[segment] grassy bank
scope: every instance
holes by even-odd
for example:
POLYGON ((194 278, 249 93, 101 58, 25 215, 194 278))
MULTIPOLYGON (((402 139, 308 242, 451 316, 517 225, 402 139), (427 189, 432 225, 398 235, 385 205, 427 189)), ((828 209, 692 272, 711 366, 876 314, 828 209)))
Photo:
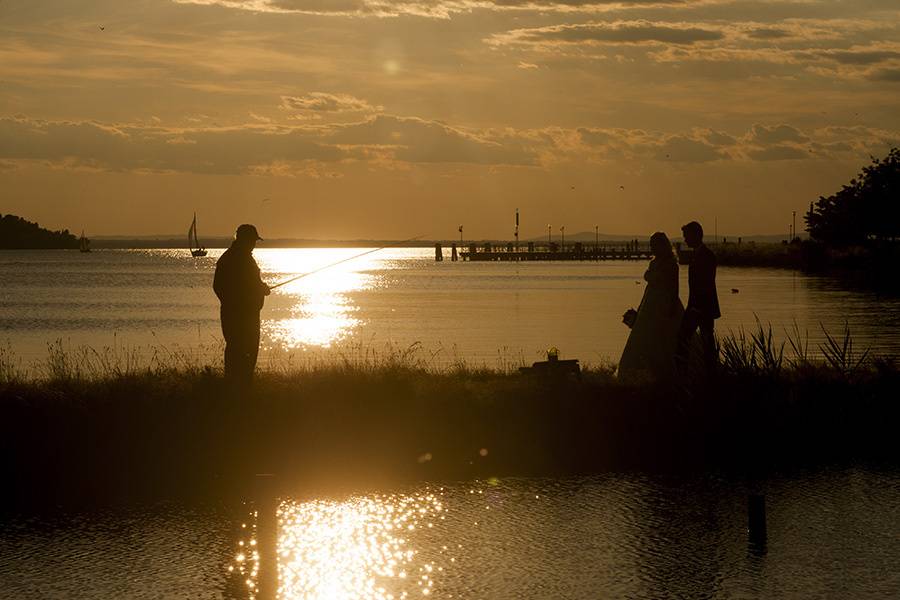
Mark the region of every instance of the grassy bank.
POLYGON ((585 371, 582 378, 543 378, 458 365, 442 371, 426 367, 402 352, 385 358, 261 373, 252 390, 239 390, 226 384, 216 369, 194 364, 106 372, 100 376, 59 365, 37 378, 20 378, 13 369, 0 370, 0 474, 11 491, 3 501, 14 504, 73 502, 99 503, 145 499, 227 497, 241 495, 253 473, 275 472, 289 485, 325 487, 515 475, 556 475, 613 469, 764 465, 866 458, 894 460, 900 378, 894 364, 854 351, 849 336, 830 339, 816 360, 796 335, 786 347, 776 345, 763 327, 722 341, 722 369, 714 381, 699 386, 623 386, 609 368, 585 371))

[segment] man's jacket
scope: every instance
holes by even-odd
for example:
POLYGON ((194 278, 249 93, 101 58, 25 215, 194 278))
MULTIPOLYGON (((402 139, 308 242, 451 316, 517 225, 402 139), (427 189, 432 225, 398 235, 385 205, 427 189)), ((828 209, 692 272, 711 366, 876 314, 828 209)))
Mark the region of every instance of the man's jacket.
POLYGON ((694 310, 702 317, 716 319, 721 316, 715 282, 717 262, 714 253, 706 246, 702 244, 693 252, 690 264, 688 277, 689 281, 689 298, 686 310, 694 310))
POLYGON ((223 253, 217 262, 214 279, 213 288, 221 303, 222 311, 232 314, 236 313, 259 312, 263 305, 267 287, 261 278, 260 270, 250 251, 246 250, 234 244, 223 253))

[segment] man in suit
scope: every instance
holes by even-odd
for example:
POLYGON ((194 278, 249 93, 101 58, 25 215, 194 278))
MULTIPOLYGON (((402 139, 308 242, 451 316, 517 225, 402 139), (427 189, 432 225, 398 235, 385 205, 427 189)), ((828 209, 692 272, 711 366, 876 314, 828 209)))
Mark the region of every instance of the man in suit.
POLYGON ((689 343, 699 327, 704 361, 708 375, 712 375, 716 367, 718 356, 714 332, 714 320, 721 316, 715 282, 717 264, 715 255, 703 242, 703 228, 698 222, 693 221, 681 227, 686 245, 693 249, 688 278, 689 286, 689 298, 681 324, 676 358, 680 370, 684 370, 688 361, 689 343))
POLYGON ((223 334, 226 343, 224 360, 226 378, 237 383, 248 384, 252 381, 257 359, 260 337, 260 312, 264 302, 264 297, 270 294, 270 288, 262 281, 259 267, 251 254, 260 238, 254 225, 242 224, 237 229, 234 241, 216 263, 213 288, 221 304, 220 315, 223 334))

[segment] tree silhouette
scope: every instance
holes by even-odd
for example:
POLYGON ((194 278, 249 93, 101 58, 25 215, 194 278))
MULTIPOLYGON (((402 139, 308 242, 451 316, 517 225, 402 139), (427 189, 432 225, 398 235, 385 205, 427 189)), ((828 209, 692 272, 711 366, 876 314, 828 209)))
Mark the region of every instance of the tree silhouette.
POLYGON ((9 214, 0 216, 0 249, 45 249, 78 248, 78 239, 67 230, 59 231, 50 231, 41 227, 36 223, 30 222, 18 216, 9 214))
POLYGON ((900 235, 900 149, 893 147, 884 159, 873 158, 871 165, 864 167, 861 173, 836 193, 827 197, 821 197, 812 205, 805 219, 811 238, 832 246, 862 245, 873 240, 896 240, 900 235))

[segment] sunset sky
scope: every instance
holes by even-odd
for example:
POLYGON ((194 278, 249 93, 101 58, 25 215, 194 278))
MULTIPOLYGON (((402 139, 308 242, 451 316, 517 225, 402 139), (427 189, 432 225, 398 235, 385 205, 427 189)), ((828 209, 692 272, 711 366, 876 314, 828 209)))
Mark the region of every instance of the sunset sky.
POLYGON ((543 235, 547 228, 646 235, 660 229, 677 236, 680 224, 695 218, 727 235, 787 232, 791 210, 801 212, 820 195, 834 192, 866 163, 900 143, 900 4, 895 0, 775 0, 760 2, 709 0, 562 1, 488 0, 0 0, 0 212, 18 214, 52 228, 84 229, 91 235, 145 235, 185 232, 196 209, 202 235, 225 235, 242 221, 256 222, 263 237, 336 238, 453 238, 461 222, 467 238, 511 237, 516 206, 522 211, 522 237, 543 235))

